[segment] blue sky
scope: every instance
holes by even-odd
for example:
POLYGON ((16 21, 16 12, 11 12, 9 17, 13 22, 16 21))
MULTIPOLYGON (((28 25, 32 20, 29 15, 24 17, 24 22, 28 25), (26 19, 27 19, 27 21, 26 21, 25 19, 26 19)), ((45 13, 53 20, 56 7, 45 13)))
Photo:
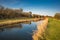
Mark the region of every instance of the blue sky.
POLYGON ((21 8, 25 11, 27 12, 32 11, 33 14, 45 15, 54 16, 56 12, 57 14, 57 12, 60 13, 60 0, 0 0, 0 5, 2 5, 6 7, 12 8, 16 9, 14 8, 21 8))

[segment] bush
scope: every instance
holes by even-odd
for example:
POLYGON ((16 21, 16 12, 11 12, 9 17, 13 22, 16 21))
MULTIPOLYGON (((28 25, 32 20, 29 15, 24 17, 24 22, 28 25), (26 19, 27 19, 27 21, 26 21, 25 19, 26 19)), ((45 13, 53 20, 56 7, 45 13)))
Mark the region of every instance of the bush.
POLYGON ((54 17, 54 18, 59 19, 60 19, 60 13, 56 13, 54 17))

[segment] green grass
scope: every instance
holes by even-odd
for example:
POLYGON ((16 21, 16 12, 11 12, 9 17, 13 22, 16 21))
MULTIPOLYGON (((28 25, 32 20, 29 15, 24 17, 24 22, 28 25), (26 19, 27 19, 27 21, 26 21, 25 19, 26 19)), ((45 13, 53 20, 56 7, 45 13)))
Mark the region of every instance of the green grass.
POLYGON ((46 33, 46 40, 60 40, 60 20, 55 19, 53 18, 49 18, 49 21, 46 33))

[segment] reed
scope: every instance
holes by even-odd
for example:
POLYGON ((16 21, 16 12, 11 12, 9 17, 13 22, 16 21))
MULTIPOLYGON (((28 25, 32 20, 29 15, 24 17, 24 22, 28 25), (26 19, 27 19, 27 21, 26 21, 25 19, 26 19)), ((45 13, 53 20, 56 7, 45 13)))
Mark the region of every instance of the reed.
POLYGON ((43 35, 46 29, 48 22, 48 18, 47 18, 40 23, 38 22, 37 26, 37 30, 34 31, 33 36, 32 35, 33 40, 42 40, 43 39, 43 35))

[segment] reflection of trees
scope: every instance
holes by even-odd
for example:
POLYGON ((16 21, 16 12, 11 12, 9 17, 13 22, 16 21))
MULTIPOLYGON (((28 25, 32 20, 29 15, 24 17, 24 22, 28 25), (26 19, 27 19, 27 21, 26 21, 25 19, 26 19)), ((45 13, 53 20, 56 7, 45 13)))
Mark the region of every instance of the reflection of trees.
POLYGON ((13 28, 17 27, 22 28, 22 25, 20 24, 8 24, 10 25, 5 25, 0 27, 7 28, 13 28))
POLYGON ((14 28, 18 28, 22 29, 24 27, 21 25, 26 24, 31 24, 31 21, 27 22, 26 22, 14 24, 7 25, 1 26, 4 28, 0 28, 0 31, 4 31, 9 30, 7 31, 12 31, 10 30, 14 28), (5 30, 5 29, 6 29, 6 30, 5 30))
POLYGON ((9 30, 12 31, 10 30, 14 28, 18 28, 22 29, 22 24, 15 24, 11 25, 3 26, 4 27, 0 28, 0 32, 3 31, 4 31, 8 30, 9 32, 9 30), (6 29, 6 30, 5 30, 5 29, 6 29))
POLYGON ((22 22, 25 24, 31 24, 31 21, 27 21, 29 22, 22 22))
POLYGON ((4 28, 0 28, 0 32, 4 31, 4 28))
POLYGON ((6 26, 9 28, 13 28, 17 27, 18 28, 22 28, 22 24, 14 24, 6 26))
POLYGON ((22 24, 18 24, 18 25, 15 26, 19 28, 21 29, 22 28, 22 24))

